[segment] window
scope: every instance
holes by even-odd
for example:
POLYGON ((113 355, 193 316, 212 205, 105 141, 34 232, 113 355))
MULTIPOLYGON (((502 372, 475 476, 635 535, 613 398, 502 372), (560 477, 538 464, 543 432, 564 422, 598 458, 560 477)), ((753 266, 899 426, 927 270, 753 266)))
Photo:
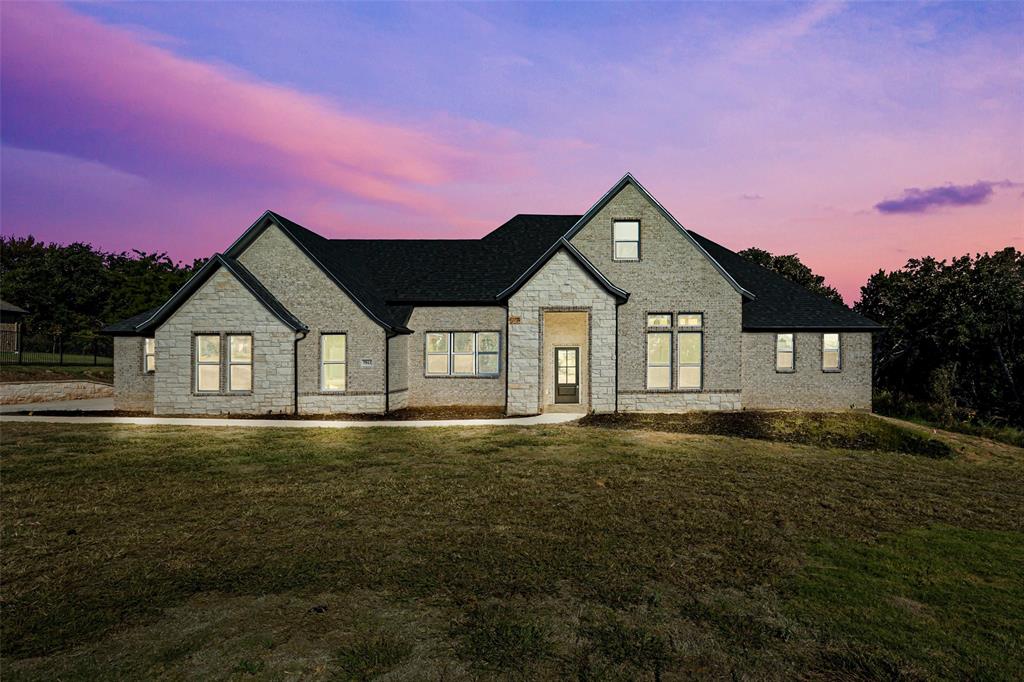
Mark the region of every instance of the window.
POLYGON ((426 374, 431 375, 447 375, 450 373, 449 366, 449 345, 450 335, 447 333, 428 333, 426 336, 426 374))
POLYGON ((841 370, 841 356, 840 335, 837 333, 824 333, 822 336, 822 370, 836 372, 841 370))
POLYGON ((144 355, 143 359, 144 363, 144 371, 147 373, 151 373, 155 372, 155 338, 146 338, 144 341, 144 355))
POLYGON ((631 221, 622 220, 613 222, 613 260, 634 261, 639 260, 639 245, 640 241, 638 221, 631 221))
POLYGON ((452 335, 453 337, 451 345, 452 349, 452 368, 453 374, 460 375, 471 375, 475 373, 475 334, 471 332, 457 332, 452 335))
POLYGON ((215 392, 220 390, 220 335, 196 335, 195 340, 195 357, 196 367, 195 372, 197 392, 215 392))
POLYGON ((647 337, 647 389, 671 389, 671 356, 672 336, 671 332, 648 332, 647 337))
POLYGON ((481 375, 497 375, 499 371, 499 362, 498 358, 499 346, 499 338, 497 332, 478 332, 476 337, 477 359, 477 373, 481 375))
POLYGON ((677 389, 702 389, 702 350, 703 334, 700 330, 702 326, 702 314, 679 313, 679 326, 693 331, 680 331, 677 335, 677 356, 678 360, 677 381, 677 389))
POLYGON ((229 354, 228 391, 252 391, 252 364, 253 360, 252 351, 252 335, 228 335, 229 354))
POLYGON ((473 332, 433 332, 425 334, 425 374, 429 376, 496 376, 499 372, 499 332, 473 332))
POLYGON ((776 370, 782 372, 791 372, 795 370, 794 357, 795 357, 794 336, 792 333, 776 334, 776 370))
POLYGON ((347 359, 347 340, 345 334, 321 334, 321 391, 346 391, 347 359))
POLYGON ((703 315, 700 313, 679 313, 678 318, 678 326, 681 328, 702 328, 703 315))
POLYGON ((663 313, 652 313, 647 315, 647 327, 672 327, 672 319, 671 314, 663 313))

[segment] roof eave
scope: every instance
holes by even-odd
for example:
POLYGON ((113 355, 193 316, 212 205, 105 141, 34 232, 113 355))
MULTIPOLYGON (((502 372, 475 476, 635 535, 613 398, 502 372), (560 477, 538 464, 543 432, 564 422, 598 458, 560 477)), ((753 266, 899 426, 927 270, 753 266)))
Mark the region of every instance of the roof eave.
POLYGON ((517 292, 558 251, 565 248, 570 254, 599 284, 615 297, 619 306, 629 300, 630 293, 614 285, 577 249, 563 236, 550 247, 523 273, 510 286, 498 293, 495 297, 495 301, 505 301, 517 292))

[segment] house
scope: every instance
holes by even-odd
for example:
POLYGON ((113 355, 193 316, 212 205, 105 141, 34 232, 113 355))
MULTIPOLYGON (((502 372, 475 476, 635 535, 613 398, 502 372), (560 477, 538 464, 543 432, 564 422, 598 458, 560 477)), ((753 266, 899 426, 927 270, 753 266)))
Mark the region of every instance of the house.
POLYGON ((0 353, 7 353, 20 354, 24 317, 29 313, 25 309, 0 299, 0 353))
POLYGON ((479 240, 330 240, 268 210, 223 253, 215 255, 164 305, 105 328, 114 338, 116 404, 119 409, 150 410, 158 414, 380 413, 407 407, 454 405, 498 406, 514 416, 551 411, 665 411, 763 408, 870 409, 874 322, 750 262, 701 235, 687 230, 628 173, 582 215, 518 215, 479 240))

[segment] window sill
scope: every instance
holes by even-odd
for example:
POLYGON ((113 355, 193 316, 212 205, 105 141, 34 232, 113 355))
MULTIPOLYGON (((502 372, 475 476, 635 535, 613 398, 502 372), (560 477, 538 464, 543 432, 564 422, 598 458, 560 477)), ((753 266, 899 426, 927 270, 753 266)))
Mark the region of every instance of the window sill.
POLYGON ((822 373, 829 374, 838 374, 842 372, 842 369, 821 369, 822 373))
POLYGON ((793 369, 777 369, 774 371, 778 374, 795 374, 797 370, 793 369))
POLYGON ((496 379, 500 378, 500 374, 495 374, 481 375, 477 374, 469 375, 451 375, 429 374, 424 374, 422 378, 429 379, 496 379))

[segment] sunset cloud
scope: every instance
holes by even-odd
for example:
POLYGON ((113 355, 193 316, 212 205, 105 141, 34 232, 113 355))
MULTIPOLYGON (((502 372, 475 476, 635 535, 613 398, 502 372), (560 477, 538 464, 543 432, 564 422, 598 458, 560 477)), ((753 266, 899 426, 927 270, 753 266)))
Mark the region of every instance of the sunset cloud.
POLYGON ((979 181, 969 185, 956 185, 952 184, 924 189, 914 188, 906 189, 901 197, 887 200, 874 204, 877 211, 888 214, 909 213, 924 213, 936 208, 971 206, 986 203, 992 196, 996 187, 1008 187, 1016 185, 1008 181, 995 182, 979 181))

